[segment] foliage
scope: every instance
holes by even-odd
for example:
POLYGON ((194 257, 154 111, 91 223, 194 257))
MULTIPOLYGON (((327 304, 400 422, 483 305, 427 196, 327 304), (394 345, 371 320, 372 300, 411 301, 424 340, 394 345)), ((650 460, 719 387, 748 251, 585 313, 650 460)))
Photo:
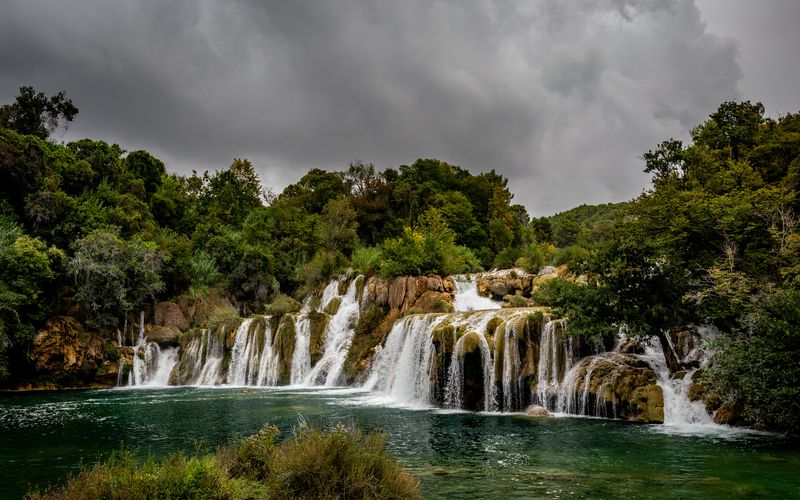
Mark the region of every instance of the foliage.
POLYGON ((24 86, 19 88, 19 93, 14 103, 0 106, 0 127, 12 129, 19 133, 32 135, 45 139, 57 128, 61 120, 71 122, 78 113, 78 108, 74 106, 71 100, 67 99, 63 91, 48 98, 41 92, 37 92, 30 86, 24 86))
POLYGON ((299 311, 301 307, 301 304, 290 296, 283 294, 278 294, 272 301, 271 303, 266 306, 266 314, 273 316, 281 316, 285 314, 299 311))
POLYGON ((742 319, 742 323, 734 335, 723 335, 713 343, 714 353, 703 378, 711 395, 720 399, 724 405, 733 406, 741 403, 746 418, 760 427, 785 429, 794 434, 800 433, 800 366, 797 362, 800 351, 800 331, 797 327, 800 322, 800 293, 796 290, 778 290, 754 297, 750 313, 742 319))
POLYGON ((402 237, 389 239, 384 242, 382 253, 383 257, 379 272, 385 277, 408 275, 440 274, 444 275, 459 274, 473 270, 478 266, 477 259, 468 248, 455 245, 455 236, 438 210, 432 208, 420 215, 414 228, 405 227, 402 237))
POLYGON ((355 249, 352 256, 351 263, 352 266, 355 271, 366 276, 369 276, 377 274, 383 255, 380 247, 373 246, 371 247, 360 247, 355 249))
POLYGON ((211 454, 188 458, 181 453, 170 455, 160 462, 150 457, 141 462, 129 451, 114 452, 105 462, 83 469, 63 486, 28 493, 30 499, 55 499, 76 500, 102 498, 111 499, 150 498, 205 499, 291 498, 352 498, 356 499, 419 498, 419 483, 385 451, 386 436, 378 433, 364 433, 357 429, 339 426, 326 432, 304 423, 295 430, 294 436, 280 444, 275 443, 279 431, 274 427, 265 425, 258 433, 211 454))

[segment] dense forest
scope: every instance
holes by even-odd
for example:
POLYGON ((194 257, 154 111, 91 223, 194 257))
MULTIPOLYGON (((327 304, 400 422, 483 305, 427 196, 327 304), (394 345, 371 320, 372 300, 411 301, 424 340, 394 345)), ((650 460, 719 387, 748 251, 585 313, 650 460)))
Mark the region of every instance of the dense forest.
POLYGON ((717 405, 737 405, 750 421, 769 428, 800 429, 800 236, 798 229, 800 166, 800 114, 769 118, 760 104, 727 102, 691 132, 691 143, 670 139, 643 154, 644 170, 653 174, 652 189, 631 202, 590 207, 585 205, 552 217, 531 218, 523 206, 513 204, 507 179, 493 170, 477 174, 432 158, 384 170, 358 161, 333 172, 315 168, 278 194, 262 185, 250 161, 236 158, 227 168, 188 176, 169 173, 162 162, 145 151, 125 151, 119 145, 86 139, 61 145, 48 138, 59 125, 73 120, 79 111, 63 93, 50 97, 24 86, 14 102, 0 107, 0 378, 8 386, 31 369, 25 356, 38 328, 53 315, 71 315, 101 334, 113 332, 146 304, 187 294, 199 297, 220 289, 244 315, 263 311, 266 305, 290 296, 297 299, 348 269, 367 275, 447 275, 515 265, 534 272, 543 265, 566 265, 577 279, 551 280, 537 294, 536 299, 569 319, 569 333, 600 337, 625 326, 630 335, 652 336, 707 323, 720 329, 705 377, 706 399, 717 405))

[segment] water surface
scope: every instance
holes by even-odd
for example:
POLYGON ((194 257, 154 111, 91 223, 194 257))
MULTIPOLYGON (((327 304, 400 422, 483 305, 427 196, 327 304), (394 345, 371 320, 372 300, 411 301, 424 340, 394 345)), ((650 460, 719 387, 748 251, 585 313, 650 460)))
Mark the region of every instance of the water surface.
POLYGON ((90 464, 122 446, 159 456, 178 450, 212 449, 236 437, 252 434, 267 422, 278 426, 286 437, 301 417, 323 426, 345 423, 388 432, 390 452, 421 479, 425 498, 619 498, 800 497, 800 442, 777 435, 737 431, 725 428, 675 428, 587 418, 528 419, 518 415, 473 413, 394 407, 363 391, 280 388, 184 388, 3 394, 0 401, 0 498, 18 498, 32 485, 41 486, 62 480, 82 463, 90 464))

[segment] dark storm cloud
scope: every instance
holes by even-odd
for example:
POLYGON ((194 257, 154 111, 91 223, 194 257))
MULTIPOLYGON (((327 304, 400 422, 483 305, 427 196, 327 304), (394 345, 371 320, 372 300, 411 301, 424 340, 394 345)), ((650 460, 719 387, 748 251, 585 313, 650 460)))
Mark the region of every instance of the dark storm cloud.
POLYGON ((163 158, 173 170, 225 168, 234 156, 251 158, 266 182, 279 189, 312 167, 341 168, 356 158, 391 167, 422 157, 436 157, 478 172, 492 167, 510 178, 515 198, 536 214, 552 213, 578 204, 628 200, 647 184, 637 157, 662 139, 683 134, 706 117, 722 100, 738 97, 736 84, 740 77, 735 43, 709 34, 692 0, 527 1, 287 2, 109 2, 105 0, 74 2, 14 0, 6 3, 0 23, 0 97, 10 101, 19 85, 31 84, 50 93, 64 89, 82 111, 66 137, 89 136, 118 142, 127 149, 144 148, 163 158))

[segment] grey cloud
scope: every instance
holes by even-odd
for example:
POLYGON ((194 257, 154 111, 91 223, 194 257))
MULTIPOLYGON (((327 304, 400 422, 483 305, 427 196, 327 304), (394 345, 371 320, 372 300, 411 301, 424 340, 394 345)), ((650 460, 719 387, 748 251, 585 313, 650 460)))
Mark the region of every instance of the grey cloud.
POLYGON ((581 204, 626 200, 647 186, 638 155, 663 139, 684 134, 724 100, 739 96, 736 85, 741 76, 735 42, 708 34, 698 9, 691 0, 512 1, 304 2, 147 2, 135 4, 90 0, 75 3, 11 0, 0 20, 0 94, 10 100, 19 85, 31 84, 50 92, 64 89, 82 111, 66 137, 90 136, 117 142, 129 149, 145 148, 162 157, 176 171, 223 168, 235 157, 250 157, 268 183, 279 189, 312 167, 342 168, 355 158, 391 167, 422 157, 436 157, 476 172, 494 168, 508 177, 516 200, 538 216, 581 204))

